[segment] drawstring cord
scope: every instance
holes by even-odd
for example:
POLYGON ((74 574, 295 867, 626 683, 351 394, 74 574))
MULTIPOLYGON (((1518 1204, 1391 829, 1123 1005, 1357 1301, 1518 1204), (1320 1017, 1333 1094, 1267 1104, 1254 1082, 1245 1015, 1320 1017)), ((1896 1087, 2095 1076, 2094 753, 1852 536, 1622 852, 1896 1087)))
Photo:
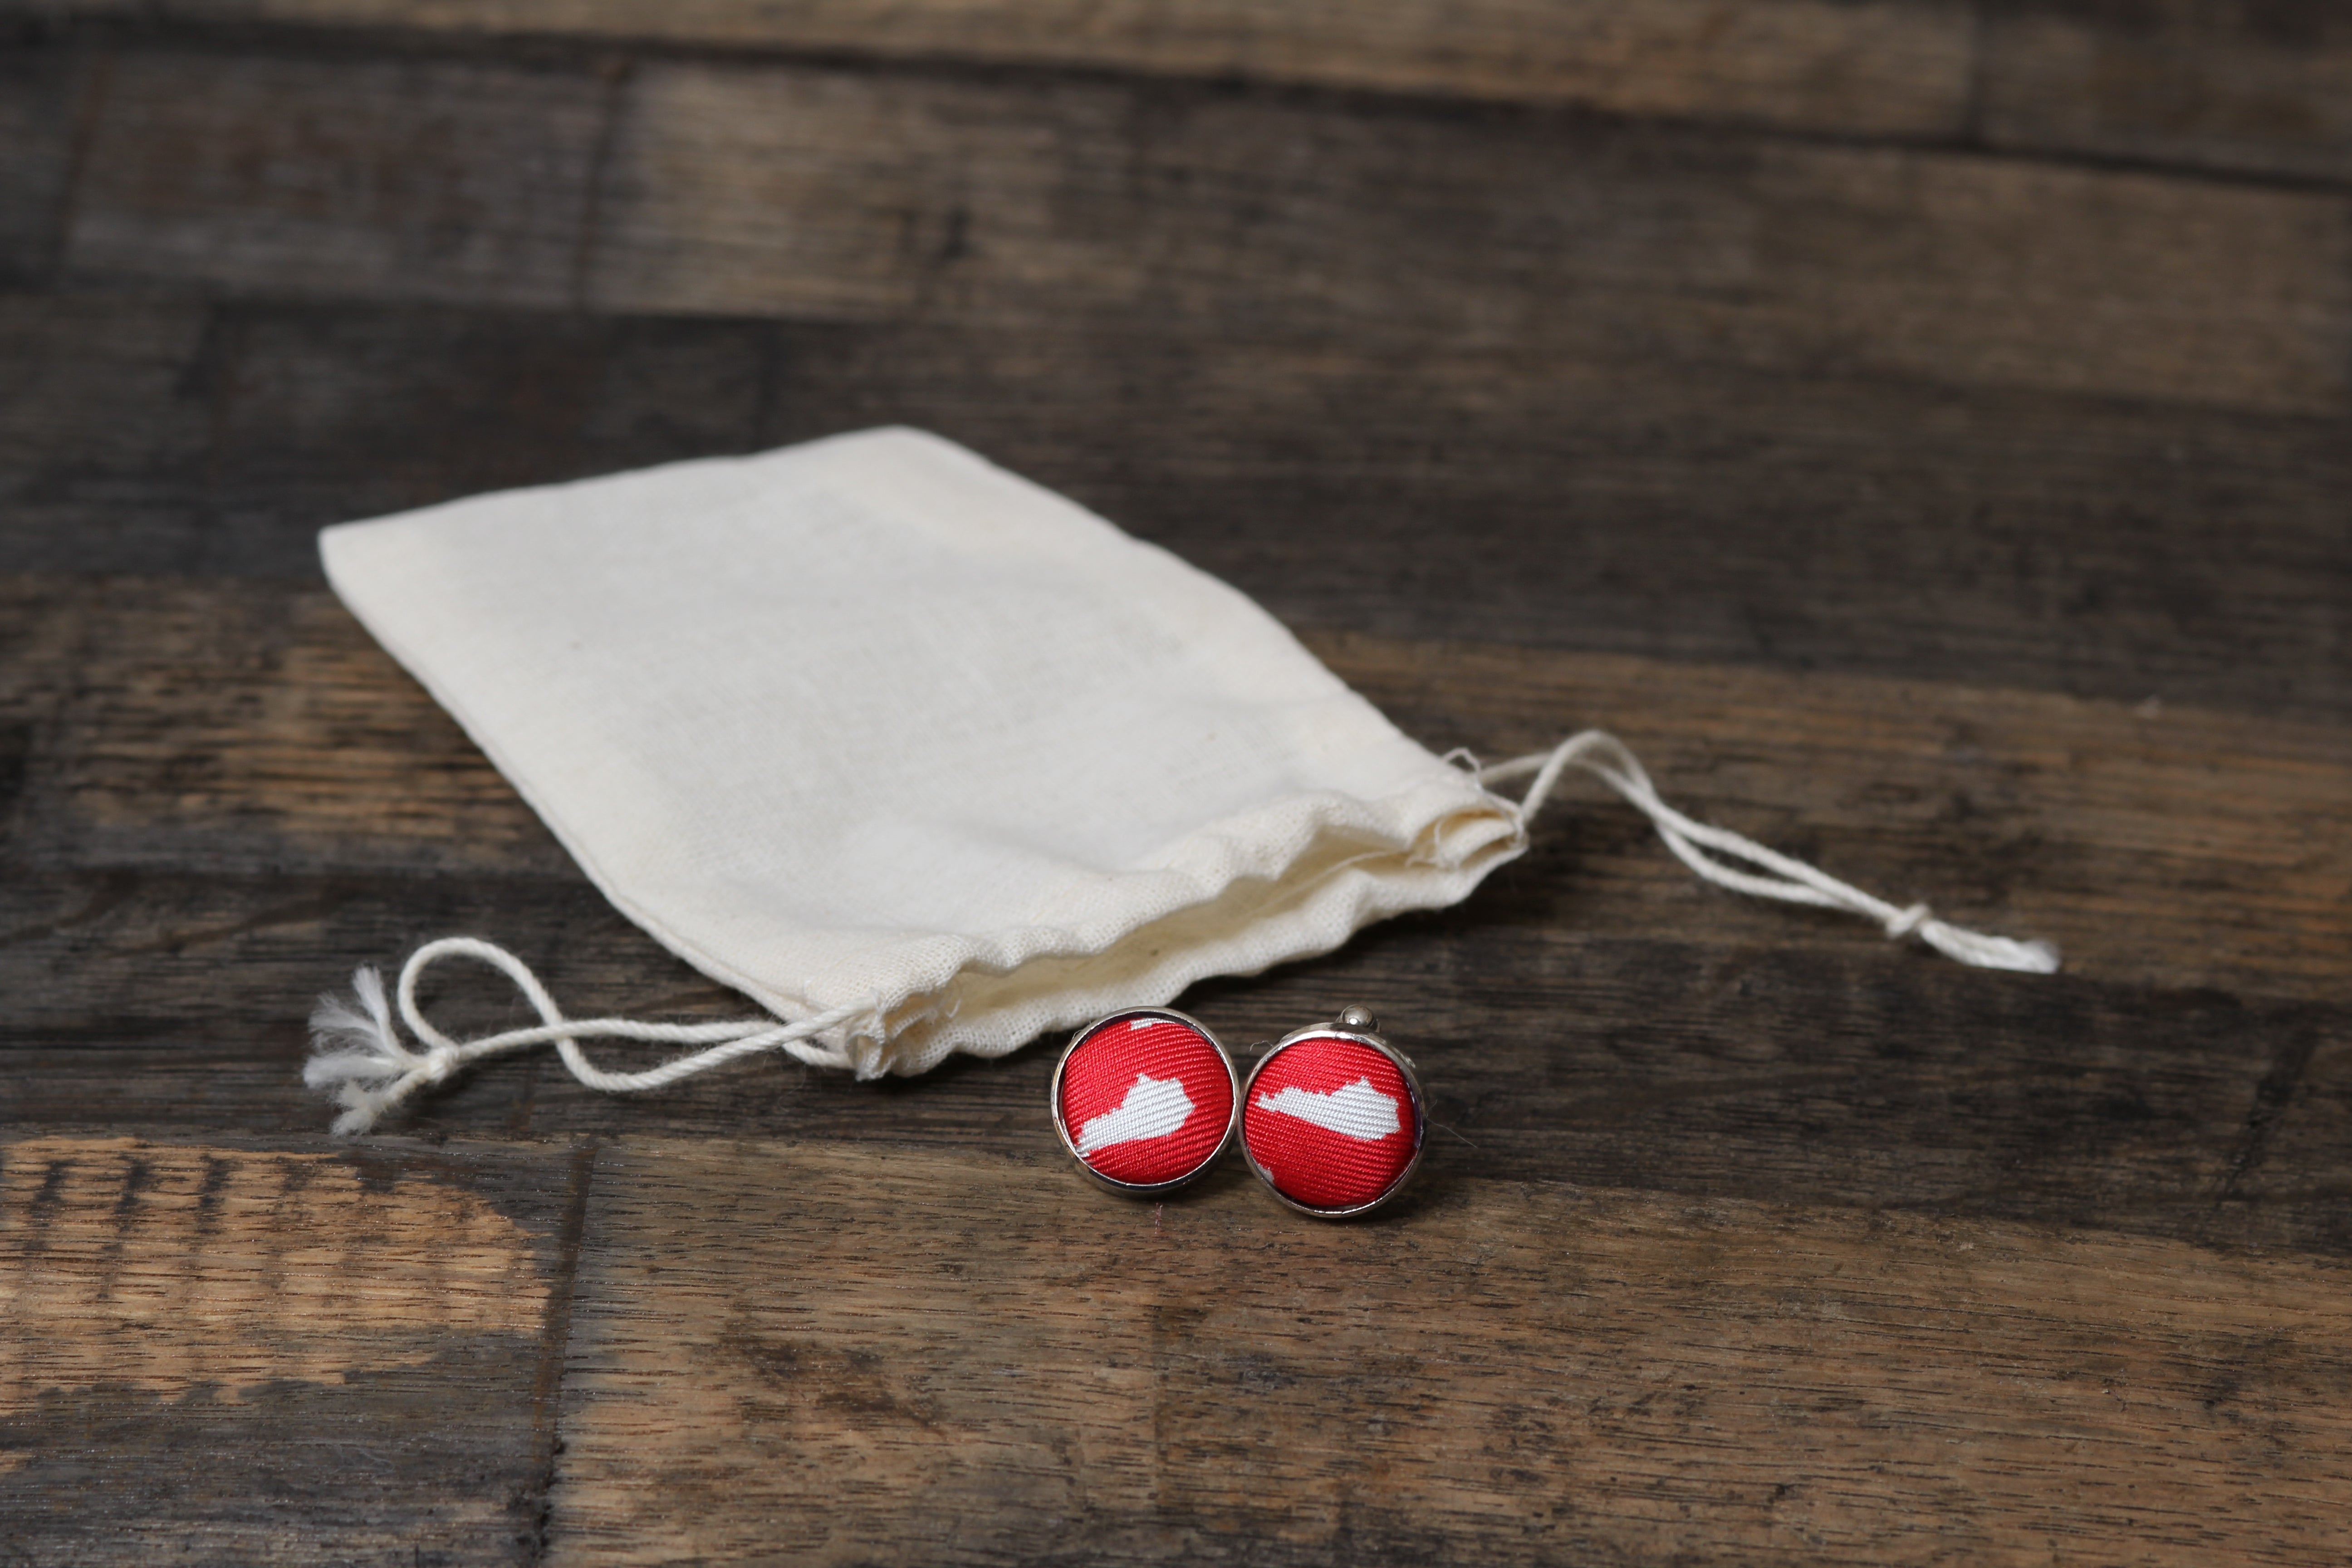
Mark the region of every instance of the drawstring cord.
POLYGON ((331 1089, 343 1110, 331 1127, 338 1135, 368 1131, 382 1114, 422 1089, 440 1084, 462 1065, 480 1058, 551 1042, 572 1075, 589 1088, 620 1093, 651 1091, 752 1054, 781 1049, 814 1067, 848 1068, 854 1065, 845 1050, 813 1043, 813 1037, 873 1008, 872 1002, 851 1003, 793 1024, 769 1017, 688 1025, 648 1023, 621 1018, 566 1020, 539 979, 520 958, 495 944, 468 936, 430 942, 408 957, 396 984, 400 1016, 425 1050, 412 1051, 401 1042, 378 971, 362 966, 353 977, 356 1007, 338 996, 324 996, 310 1020, 316 1054, 305 1064, 304 1081, 313 1089, 331 1089), (472 957, 507 973, 545 1022, 465 1042, 454 1041, 424 1017, 415 997, 418 977, 431 963, 448 956, 472 957), (578 1047, 583 1037, 707 1047, 642 1071, 617 1073, 597 1068, 578 1047))
POLYGON ((1533 782, 1514 807, 1523 828, 1533 820, 1565 772, 1572 767, 1593 774, 1649 818, 1670 850, 1704 880, 1749 896, 1849 912, 1877 923, 1891 941, 1913 936, 1958 962, 1978 967, 2039 973, 2054 973, 2061 964, 2058 951, 2049 943, 1977 932, 1937 919, 1924 902, 1901 908, 1731 831, 1693 820, 1663 802, 1639 761, 1612 735, 1595 729, 1577 734, 1554 748, 1475 770, 1477 782, 1487 786, 1534 774, 1533 782), (1753 870, 1715 858, 1726 856, 1753 870))

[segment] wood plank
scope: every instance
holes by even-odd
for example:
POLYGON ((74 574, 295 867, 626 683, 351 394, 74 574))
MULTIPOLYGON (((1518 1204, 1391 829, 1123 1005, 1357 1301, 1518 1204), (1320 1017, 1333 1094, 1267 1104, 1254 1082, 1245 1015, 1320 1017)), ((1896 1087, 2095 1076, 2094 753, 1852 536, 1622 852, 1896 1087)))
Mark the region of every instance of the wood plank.
MULTIPOLYGON (((418 929, 507 931, 533 961, 564 965, 543 946, 617 974, 647 959, 642 942, 583 880, 555 885, 499 879, 243 878, 103 872, 32 875, 15 866, 0 887, 0 964, 17 989, 0 1014, 1 1101, 14 1124, 78 1130, 141 1129, 180 1135, 320 1133, 324 1103, 299 1087, 308 1014, 319 993, 346 985, 362 954, 404 951, 418 929)), ((537 1064, 518 1061, 512 1070, 479 1076, 448 1100, 449 1121, 417 1124, 438 1133, 517 1138, 530 1132, 537 1064)), ((471 1031, 511 1022, 514 997, 478 985, 445 1000, 453 1026, 471 1031)), ((712 986, 692 982, 684 1001, 709 1008, 719 1002, 712 986)), ((667 963, 635 972, 667 975, 667 963)))
POLYGON ((426 310, 380 315, 258 310, 222 311, 223 333, 233 342, 234 388, 224 393, 205 488, 213 506, 236 517, 235 528, 216 530, 205 564, 212 571, 317 577, 316 530, 330 521, 406 509, 465 494, 753 447, 769 351, 763 335, 694 322, 604 322, 573 315, 507 317, 426 310))
MULTIPOLYGON (((1528 907, 1548 890, 1504 884, 1455 911, 1378 928, 1339 954, 1266 976, 1197 986, 1184 1004, 1235 1044, 1268 1039, 1353 999, 1370 1003, 1423 1065, 1448 1160, 1489 1175, 1811 1204, 1990 1215, 2312 1250, 2342 1248, 2343 1146, 2325 1142, 2330 1110, 2281 1110, 2265 1096, 2294 1092, 2315 1034, 2345 1028, 2341 1005, 1976 974, 1914 954, 1776 940, 1621 933, 1609 905, 1553 925, 1528 907), (2267 1144, 2273 1185, 2249 1184, 2243 1166, 2267 1144)), ((423 936, 474 931, 507 941, 580 1016, 741 1016, 745 1005, 662 954, 586 888, 510 881, 175 878, 9 878, 0 906, 12 929, 0 951, 0 1089, 18 1126, 261 1135, 316 1132, 331 1110, 298 1082, 310 1000, 363 959, 393 959, 423 936)), ((751 1064, 651 1097, 612 1098, 579 1088, 545 1055, 485 1065, 392 1124, 419 1135, 498 1138, 659 1133, 919 1144, 1029 1154, 1055 1148, 1045 1107, 1055 1040, 995 1063, 961 1060, 919 1079, 867 1085, 780 1061, 751 1064)), ((527 1022, 525 1006, 497 976, 453 964, 426 986, 428 1012, 460 1036, 527 1022)), ((603 1047, 600 1060, 652 1061, 659 1053, 603 1047)))
POLYGON ((393 0, 71 0, 68 13, 218 23, 267 22, 312 27, 398 28, 474 36, 555 37, 845 55, 879 59, 1056 66, 1571 106, 1622 113, 1720 119, 1854 134, 1937 135, 1957 130, 1966 111, 1972 50, 1970 7, 1955 0, 1753 0, 1731 10, 1699 0, 1370 0, 1347 5, 1303 0, 1252 6, 1229 0, 903 0, 884 9, 849 0, 748 6, 724 0, 547 0, 495 5, 393 0))
POLYGON ((1466 354, 1895 379, 1931 386, 2024 388, 2341 417, 2352 405, 2352 199, 1957 154, 1784 142, 1533 114, 1497 118, 1411 103, 1301 105, 1204 86, 976 80, 922 74, 648 62, 615 88, 589 71, 133 52, 117 65, 67 244, 70 275, 181 279, 317 297, 588 302, 600 310, 1121 330, 1139 321, 1291 350, 1466 354), (601 105, 619 93, 607 167, 598 151, 601 105), (602 165, 586 248, 588 167, 602 165))
POLYGON ((682 321, 604 321, 580 315, 407 310, 387 312, 255 308, 217 311, 230 384, 221 390, 206 483, 213 507, 235 519, 208 540, 205 571, 317 577, 316 529, 332 521, 399 510, 461 495, 754 447, 772 353, 764 328, 682 321))
POLYGON ((1498 126, 1402 109, 1349 114, 1215 94, 1151 97, 1128 87, 1017 88, 837 73, 651 64, 627 83, 588 292, 600 308, 863 318, 903 313, 1161 314, 1252 330, 1269 343, 1356 344, 1812 369, 2340 415, 2352 337, 2352 201, 1923 153, 1732 142, 1688 133, 1535 120, 1498 126))
POLYGON ((88 77, 81 51, 66 48, 24 49, 0 46, 0 288, 46 276, 55 259, 88 77))
POLYGON ((178 298, 0 293, 0 354, 26 374, 0 381, 0 555, 16 570, 317 577, 316 530, 332 521, 424 505, 462 494, 757 446, 761 402, 774 356, 765 328, 690 321, 599 321, 573 316, 405 310, 349 312, 297 306, 257 308, 178 298))
MULTIPOLYGON (((1436 749, 1474 743, 1492 757, 1540 749, 1562 728, 1601 723, 1634 738, 1668 791, 1715 799, 1701 809, 1760 838, 1840 861, 1859 881, 2000 913, 1997 919, 2059 940, 2075 973, 2153 987, 2225 986, 2315 997, 2335 994, 2352 932, 2352 736, 2336 726, 2283 727, 2210 712, 1956 688, 1504 649, 1315 638, 1328 663, 1436 749), (1857 836, 1832 848, 1831 832, 1857 836)), ((1615 842, 1641 857, 1650 850, 1637 819, 1617 818, 1615 842)), ((1751 937, 1762 939, 1777 912, 1742 904, 1751 937)), ((1598 786, 1579 791, 1580 810, 1609 809, 1598 786)), ((1570 917, 1575 906, 1545 899, 1543 921, 1570 917)))
POLYGON ((27 760, 9 843, 12 858, 84 870, 140 864, 100 847, 111 832, 162 818, 209 823, 145 865, 211 873, 278 868, 570 874, 569 858, 456 726, 372 645, 329 593, 258 585, 241 593, 189 581, 114 584, 28 608, 30 621, 65 627, 49 639, 72 650, 45 672, 55 685, 22 696, 22 721, 44 727, 40 751, 27 760), (312 854, 290 858, 281 816, 311 817, 312 854), (121 678, 89 682, 110 641, 131 657, 121 678), (318 775, 349 766, 377 776, 378 787, 355 791, 318 775), (126 725, 123 701, 163 717, 161 727, 126 725), (99 785, 89 764, 117 773, 120 789, 99 785), (163 617, 122 643, 126 620, 163 617), (100 686, 100 711, 79 713, 100 686), (68 798, 88 784, 98 789, 79 805, 68 798))
POLYGON ((2340 184, 2352 177, 2352 35, 2338 9, 2308 0, 2252 6, 2186 0, 2120 8, 2101 0, 1995 0, 1830 5, 1815 0, 1764 0, 1728 10, 1696 0, 1582 0, 1535 7, 1516 0, 1238 6, 1209 0, 1048 5, 927 0, 879 9, 850 0, 749 7, 719 0, 545 0, 525 6, 442 4, 425 0, 73 0, 44 9, 82 18, 135 15, 206 26, 262 22, 308 28, 406 30, 485 42, 522 38, 831 55, 874 60, 1060 67, 1540 105, 1868 137, 1983 142, 2030 154, 2079 155, 2340 184))
POLYGON ((203 1562, 428 1561, 450 1564, 526 1561, 534 1555, 554 1436, 552 1357, 558 1354, 588 1167, 562 1149, 425 1148, 396 1142, 331 1151, 322 1139, 279 1145, 16 1136, 0 1147, 0 1293, 11 1331, 0 1342, 0 1531, 22 1562, 203 1562))
MULTIPOLYGON (((2220 986, 2282 996, 2333 996, 2352 937, 2352 737, 2343 728, 1958 687, 1317 633, 1314 650, 1437 751, 1466 744, 1492 757, 1534 749, 1589 723, 1618 729, 1689 808, 1806 855, 1892 897, 1936 899, 1957 919, 2049 936, 2067 949, 2076 973, 2115 984, 2220 986)), ((554 841, 449 719, 319 589, 193 584, 126 584, 46 607, 81 638, 47 689, 20 698, 20 722, 41 727, 26 760, 9 847, 18 864, 79 871, 574 876, 554 841)), ((1858 946, 1868 933, 1704 895, 1623 808, 1580 803, 1547 822, 1570 849, 1530 921, 1577 924, 1600 887, 1617 906, 1612 930, 1671 937, 1699 926, 1721 940, 1858 946)), ((37 626, 53 589, 30 578, 13 595, 37 626)))
POLYGON ((2089 0, 1993 0, 1984 7, 1980 125, 1989 142, 2022 149, 2061 149, 2121 158, 2342 183, 2352 178, 2352 16, 2332 4, 2227 4, 2189 0, 2122 7, 2089 0))
POLYGON ((2352 700, 2340 605, 2352 591, 2352 443, 2343 424, 2014 393, 1969 393, 1540 355, 1270 346, 1171 323, 838 326, 401 309, 335 309, 0 295, 0 334, 31 374, 0 396, 0 555, 24 568, 316 576, 316 527, 515 483, 543 482, 902 419, 940 429, 1240 585, 1291 624, 1416 640, 1482 641, 2032 688, 2334 721, 2352 700))
MULTIPOLYGON (((923 336, 909 330, 858 350, 858 361, 908 375, 903 396, 853 405, 853 415, 907 417, 961 437, 1244 588, 1292 625, 1419 640, 1491 642, 2030 688, 2303 716, 2332 723, 2352 700, 2339 606, 2352 591, 2345 495, 2352 486, 2352 442, 2340 421, 2273 423, 2071 398, 1920 393, 1865 380, 1832 383, 1598 362, 1532 363, 1507 355, 1291 353, 1199 344, 1161 356, 1136 339, 1099 344, 1083 379, 1047 401, 1029 390, 1074 373, 1048 350, 983 339, 924 379, 923 336)), ((821 369, 784 379, 786 410, 849 424, 821 369)))
MULTIPOLYGON (((2242 1233, 2258 1241, 2308 1246, 2333 1252, 2341 1237, 2352 1237, 2352 1173, 2343 1169, 2341 1152, 2352 1146, 2352 1031, 2315 1017, 2284 1047, 2279 1064, 2260 1087, 2249 1136, 2231 1159, 2223 1193, 2225 1203, 2246 1219, 2242 1233)), ((2226 1229, 2241 1231, 2235 1215, 2222 1217, 2226 1229)))
POLYGON ((149 572, 184 570, 201 560, 212 514, 201 488, 215 410, 207 367, 215 358, 205 307, 188 300, 0 293, 0 360, 16 373, 0 377, 0 516, 5 517, 4 555, 13 571, 68 568, 112 556, 149 572))
POLYGON ((165 277, 283 292, 564 305, 576 295, 578 251, 609 93, 593 76, 406 59, 345 61, 328 68, 298 60, 131 51, 112 59, 64 244, 68 266, 91 277, 165 277))
POLYGON ((2150 1562, 2323 1563, 2351 1546, 2339 1466, 2352 1376, 2341 1266, 2211 1251, 2180 1243, 1717 1200, 1705 1204, 1460 1177, 1433 1181, 1403 1214, 1366 1226, 1319 1226, 1279 1209, 1243 1177, 1160 1210, 1107 1197, 1044 1162, 932 1152, 631 1142, 602 1167, 572 1335, 551 1560, 614 1563, 787 1555, 800 1561, 1550 1562, 1575 1559, 2026 1563, 2073 1549, 2150 1562))

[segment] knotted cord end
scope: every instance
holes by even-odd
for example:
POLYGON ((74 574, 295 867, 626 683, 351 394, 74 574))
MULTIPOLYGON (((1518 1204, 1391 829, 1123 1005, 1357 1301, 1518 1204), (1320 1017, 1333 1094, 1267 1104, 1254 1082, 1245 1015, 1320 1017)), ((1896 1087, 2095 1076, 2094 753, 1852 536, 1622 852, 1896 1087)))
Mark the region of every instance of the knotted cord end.
POLYGON ((572 1075, 588 1087, 613 1093, 654 1090, 746 1056, 781 1050, 818 1066, 852 1066, 846 1052, 817 1043, 814 1037, 879 1004, 862 1001, 794 1024, 770 1017, 698 1024, 654 1024, 618 1018, 567 1020, 529 967, 509 952, 478 939, 458 936, 430 942, 411 954, 401 973, 397 992, 401 1017, 425 1050, 411 1050, 402 1040, 382 976, 371 966, 353 975, 354 1003, 331 995, 322 997, 310 1020, 315 1052, 303 1069, 307 1085, 330 1091, 343 1110, 332 1125, 339 1136, 367 1132, 386 1111, 419 1089, 440 1086, 477 1057, 551 1043, 572 1075), (542 1018, 542 1024, 467 1041, 451 1040, 425 1018, 416 1001, 417 978, 425 967, 446 956, 468 956, 499 970, 515 983, 542 1018), (612 1072, 594 1066, 579 1047, 581 1038, 613 1038, 703 1047, 639 1072, 612 1072))
POLYGON ((1890 941, 1916 935, 1946 956, 1972 966, 2034 973, 2053 973, 2060 968, 2059 950, 2045 942, 2019 940, 1977 932, 1937 920, 1925 902, 1901 909, 1812 867, 1729 830, 1696 821, 1664 803, 1636 757, 1614 737, 1597 729, 1574 735, 1546 753, 1536 753, 1484 768, 1477 775, 1483 785, 1534 774, 1524 798, 1513 807, 1524 830, 1566 769, 1573 766, 1593 774, 1649 818, 1667 847, 1696 874, 1714 884, 1751 896, 1847 912, 1877 921, 1890 941))
POLYGON ((1983 933, 1933 920, 1923 922, 1917 931, 1922 940, 1954 960, 1979 967, 2020 973, 2049 974, 2058 973, 2062 963, 2061 952, 2053 943, 2033 940, 2021 940, 1983 933))
POLYGON ((1932 911, 1927 904, 1916 903, 1886 920, 1883 928, 1889 941, 1899 941, 1913 933, 1932 918, 1932 911))

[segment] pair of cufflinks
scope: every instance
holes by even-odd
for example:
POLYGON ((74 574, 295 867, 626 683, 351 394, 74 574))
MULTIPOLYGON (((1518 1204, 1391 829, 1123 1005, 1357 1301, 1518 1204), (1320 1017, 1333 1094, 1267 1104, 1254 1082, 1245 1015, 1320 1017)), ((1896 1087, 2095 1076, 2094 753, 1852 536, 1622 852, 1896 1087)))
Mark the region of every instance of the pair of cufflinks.
POLYGON ((1097 1020, 1076 1032, 1056 1067, 1049 1096, 1056 1131, 1071 1154, 1096 1182, 1125 1196, 1160 1196, 1201 1176, 1237 1135, 1251 1169, 1284 1204, 1313 1216, 1336 1219, 1367 1213, 1397 1194, 1420 1162, 1426 1122, 1422 1089, 1411 1061, 1382 1040, 1371 1013, 1351 1005, 1332 1021, 1295 1031, 1270 1047, 1243 1076, 1225 1047, 1197 1019, 1165 1008, 1129 1009, 1097 1020))

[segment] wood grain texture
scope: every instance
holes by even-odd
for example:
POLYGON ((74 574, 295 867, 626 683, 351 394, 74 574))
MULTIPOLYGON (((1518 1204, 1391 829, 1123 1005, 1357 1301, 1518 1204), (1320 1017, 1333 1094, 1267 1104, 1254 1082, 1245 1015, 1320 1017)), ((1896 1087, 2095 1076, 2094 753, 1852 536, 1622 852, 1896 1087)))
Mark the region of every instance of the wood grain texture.
POLYGON ((131 51, 110 61, 64 243, 67 264, 79 274, 178 278, 270 291, 560 304, 571 300, 606 93, 593 77, 401 60, 346 62, 328 70, 299 62, 131 51))
POLYGON ((2352 34, 2326 0, 2174 0, 2122 5, 2106 0, 1894 0, 1846 5, 1786 0, 1723 6, 1698 0, 1584 0, 1539 6, 1517 0, 1384 0, 1377 5, 1088 4, 932 0, 879 7, 846 0, 749 6, 720 0, 551 0, 491 5, 385 0, 9 0, 0 13, 182 23, 198 36, 224 25, 404 32, 472 44, 527 37, 577 47, 749 50, 875 60, 1087 69, 1150 77, 1205 79, 1748 124, 1789 132, 1986 143, 2037 155, 2080 156, 2343 184, 2352 173, 2352 34))
POLYGON ((761 391, 775 355, 765 327, 678 321, 604 321, 563 315, 408 310, 346 312, 298 305, 221 305, 182 297, 26 294, 0 294, 0 342, 26 374, 0 385, 0 546, 15 569, 318 577, 316 530, 331 521, 400 510, 476 492, 757 446, 761 391))
POLYGON ((206 312, 190 301, 0 293, 0 357, 16 373, 0 377, 0 510, 7 518, 6 556, 17 571, 51 563, 60 553, 97 560, 115 552, 151 571, 170 569, 200 557, 212 513, 191 491, 190 477, 202 475, 212 432, 212 408, 198 370, 205 353, 206 312))
POLYGON ((564 1222, 586 1175, 561 1150, 284 1147, 19 1136, 0 1146, 0 1294, 9 1328, 0 1339, 0 1525, 11 1561, 47 1563, 171 1558, 201 1563, 424 1559, 447 1563, 525 1561, 534 1549, 553 1414, 535 1395, 569 1281, 564 1222))
POLYGON ((1982 128, 1989 140, 2008 146, 2076 150, 2113 157, 2344 183, 2352 177, 2352 16, 2336 5, 2237 0, 2169 0, 2127 6, 2098 0, 1990 0, 1982 45, 1982 128))
POLYGON ((0 331, 31 374, 0 398, 0 552, 27 569, 315 576, 318 526, 495 489, 907 420, 952 436, 1234 583, 1297 626, 2032 688, 2335 721, 2352 702, 2352 655, 2339 607, 2352 590, 2352 443, 2342 422, 2135 405, 2056 394, 1960 394, 1859 379, 1707 372, 1629 361, 1269 344, 1148 320, 1023 328, 814 325, 0 295, 0 331))
POLYGON ((2352 321, 2352 204, 2339 197, 2195 187, 2153 178, 1895 151, 1728 145, 1693 134, 1535 121, 1503 128, 1397 109, 1346 117, 1242 98, 1074 86, 1044 91, 855 75, 650 65, 626 87, 587 288, 603 309, 849 317, 1093 310, 1252 325, 1269 342, 1361 345, 1778 365, 2340 415, 2352 321))
POLYGON ((1497 121, 1415 104, 1372 104, 1344 113, 1210 87, 1005 82, 796 68, 648 62, 615 88, 591 71, 520 74, 471 65, 132 53, 116 61, 66 239, 67 275, 177 280, 350 299, 587 301, 599 310, 877 321, 1165 322, 1305 349, 1495 354, 1835 374, 2342 416, 2352 355, 2352 199, 1910 150, 1744 141, 1717 133, 1526 115, 1497 121))
POLYGON ((1402 1215, 1370 1226, 1304 1226, 1239 1178, 1159 1211, 1093 1193, 1050 1163, 925 1152, 632 1142, 607 1158, 591 1221, 608 1242, 583 1268, 567 1387, 552 1561, 620 1563, 784 1556, 817 1563, 938 1554, 963 1562, 1574 1560, 2029 1563, 2072 1551, 2145 1562, 2315 1563, 2347 1545, 2332 1456, 2346 1440, 2345 1285, 2338 1266, 1995 1225, 1840 1214, 1729 1200, 1701 1204, 1456 1176, 1432 1180, 1402 1215))
MULTIPOLYGON (((597 0, 0 0, 0 1563, 670 1562, 2342 1563, 2352 1178, 2352 226, 2341 16, 2315 0, 1567 0, 1566 4, 597 0), (1693 882, 1628 809, 1573 789, 1529 850, 1456 909, 1383 923, 1323 959, 1195 987, 1184 1004, 1241 1046, 1363 1000, 1421 1062, 1436 1127, 1421 1185, 1371 1225, 1316 1227, 1274 1206, 1234 1163, 1164 1208, 1108 1201, 1066 1169, 1045 1114, 1054 1043, 877 1086, 770 1061, 626 1100, 583 1090, 545 1056, 481 1065, 373 1140, 334 1144, 299 1076, 311 998, 429 935, 474 931, 510 943, 575 1012, 717 1017, 742 1009, 606 905, 478 754, 318 585, 315 530, 351 517, 898 421, 939 429, 1237 584, 1420 739, 1498 756, 1602 721, 1636 744, 1673 799, 1896 898, 2066 946, 2056 978, 1971 973, 1835 918, 1748 904, 1693 882)), ((425 1003, 459 1034, 525 1020, 502 981, 452 966, 425 1003)))
POLYGON ((2352 1184, 2336 1167, 2344 1151, 2352 1148, 2352 1032, 2314 1019, 2260 1087, 2249 1138, 2232 1160, 2228 1180, 2230 1198, 2273 1215, 2345 1213, 2352 1184))
POLYGON ((74 150, 90 72, 80 51, 69 49, 11 50, 0 46, 0 143, 11 150, 0 162, 0 287, 43 276, 53 263, 71 180, 74 150))
POLYGON ((1972 41, 1970 8, 1951 0, 1761 0, 1730 8, 1699 0, 1515 0, 1236 3, 1233 0, 908 0, 884 7, 842 0, 748 5, 720 0, 546 0, 484 5, 393 0, 74 0, 63 9, 86 16, 122 14, 189 21, 406 29, 474 36, 531 36, 930 60, 1080 67, 1155 76, 1202 76, 1737 121, 1849 133, 1931 135, 1956 130, 1966 111, 1972 41))

